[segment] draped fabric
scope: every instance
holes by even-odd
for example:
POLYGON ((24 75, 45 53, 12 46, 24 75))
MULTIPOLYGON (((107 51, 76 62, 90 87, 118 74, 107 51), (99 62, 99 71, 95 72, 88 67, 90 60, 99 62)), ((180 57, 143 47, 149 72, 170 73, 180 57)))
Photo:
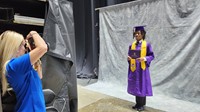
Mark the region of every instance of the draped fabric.
MULTIPOLYGON (((100 42, 99 75, 99 79, 96 85, 101 84, 113 85, 113 87, 118 87, 118 89, 122 89, 126 88, 127 82, 127 71, 128 67, 127 58, 127 49, 131 42, 133 42, 133 36, 132 32, 134 26, 146 25, 145 29, 147 32, 146 36, 146 40, 151 43, 154 52, 155 58, 152 62, 150 68, 152 83, 154 91, 158 91, 163 94, 167 96, 179 99, 196 103, 200 103, 200 71, 200 57, 199 59, 200 51, 200 7, 200 0, 139 0, 137 1, 110 7, 101 8, 99 17, 100 19, 100 42)), ((92 88, 95 90, 94 84, 92 88)), ((100 88, 97 89, 100 91, 100 88)))
POLYGON ((56 97, 53 103, 54 107, 60 112, 77 112, 77 94, 76 73, 76 65, 75 44, 74 25, 73 12, 72 3, 68 1, 64 0, 48 0, 49 5, 47 17, 46 18, 44 30, 43 37, 48 44, 49 42, 49 50, 42 60, 43 66, 43 88, 47 88, 52 90, 56 93, 56 97))

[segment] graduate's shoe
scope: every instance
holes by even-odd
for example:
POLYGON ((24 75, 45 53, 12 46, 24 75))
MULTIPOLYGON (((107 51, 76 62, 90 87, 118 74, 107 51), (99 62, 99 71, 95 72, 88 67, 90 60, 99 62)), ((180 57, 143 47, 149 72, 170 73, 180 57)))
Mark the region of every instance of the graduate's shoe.
POLYGON ((137 111, 144 111, 144 106, 140 107, 139 108, 138 106, 137 111))
POLYGON ((132 106, 132 109, 136 109, 136 111, 138 107, 137 103, 136 105, 132 106))

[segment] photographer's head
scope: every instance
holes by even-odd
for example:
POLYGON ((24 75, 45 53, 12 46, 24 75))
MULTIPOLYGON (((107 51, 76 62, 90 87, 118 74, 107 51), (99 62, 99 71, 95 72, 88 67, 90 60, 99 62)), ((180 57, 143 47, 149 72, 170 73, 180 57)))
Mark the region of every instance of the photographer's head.
POLYGON ((24 54, 25 52, 24 43, 25 45, 24 38, 21 34, 20 34, 16 32, 12 31, 8 31, 10 30, 3 32, 0 36, 0 55, 4 58, 6 57, 8 60, 14 57, 17 57, 24 54))
POLYGON ((0 36, 0 69, 1 73, 0 74, 1 74, 2 84, 3 93, 4 93, 7 87, 7 82, 5 76, 5 66, 8 61, 12 58, 17 57, 24 54, 25 53, 24 42, 24 37, 20 34, 16 32, 12 31, 8 31, 10 30, 3 32, 0 36))

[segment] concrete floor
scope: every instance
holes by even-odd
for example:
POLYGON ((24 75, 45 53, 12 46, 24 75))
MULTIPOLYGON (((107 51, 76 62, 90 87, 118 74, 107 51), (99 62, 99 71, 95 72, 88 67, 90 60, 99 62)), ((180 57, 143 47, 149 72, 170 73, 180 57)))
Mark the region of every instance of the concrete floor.
MULTIPOLYGON (((154 92, 154 96, 152 97, 147 97, 147 101, 146 106, 156 109, 157 109, 168 112, 200 112, 200 104, 195 103, 187 101, 174 98, 166 95, 162 93, 158 90, 154 88, 153 87, 154 92)), ((127 93, 127 88, 123 86, 118 86, 108 83, 103 82, 101 81, 96 82, 96 83, 85 86, 84 87, 84 88, 100 93, 112 96, 113 97, 119 98, 130 102, 135 102, 135 97, 127 93)), ((105 112, 107 112, 106 110, 105 112)))
MULTIPOLYGON (((135 105, 133 102, 128 101, 124 100, 114 97, 97 92, 90 90, 85 87, 86 86, 92 83, 94 83, 97 81, 94 79, 90 80, 88 79, 78 79, 78 112, 137 112, 137 111, 132 109, 132 106, 135 105)), ((145 107, 145 112, 163 112, 163 111, 155 109, 149 107, 145 107)))

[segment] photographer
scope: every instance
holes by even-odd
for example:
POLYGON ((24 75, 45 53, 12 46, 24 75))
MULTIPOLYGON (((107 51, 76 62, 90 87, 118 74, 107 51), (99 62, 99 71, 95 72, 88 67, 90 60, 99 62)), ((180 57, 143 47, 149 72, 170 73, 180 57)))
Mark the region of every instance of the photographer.
POLYGON ((8 83, 13 89, 16 95, 17 101, 17 103, 15 107, 15 111, 18 112, 46 112, 45 107, 44 96, 42 90, 42 84, 40 79, 42 78, 41 65, 40 59, 47 51, 47 46, 45 42, 36 31, 31 31, 27 36, 25 40, 24 41, 24 37, 20 34, 16 32, 12 31, 4 31, 0 36, 0 71, 2 83, 2 89, 3 95, 5 94, 7 89, 8 83), (33 39, 35 48, 31 44, 27 43, 30 39, 33 39), (25 50, 25 45, 30 48, 30 52, 29 52, 25 54, 26 48, 25 50))

